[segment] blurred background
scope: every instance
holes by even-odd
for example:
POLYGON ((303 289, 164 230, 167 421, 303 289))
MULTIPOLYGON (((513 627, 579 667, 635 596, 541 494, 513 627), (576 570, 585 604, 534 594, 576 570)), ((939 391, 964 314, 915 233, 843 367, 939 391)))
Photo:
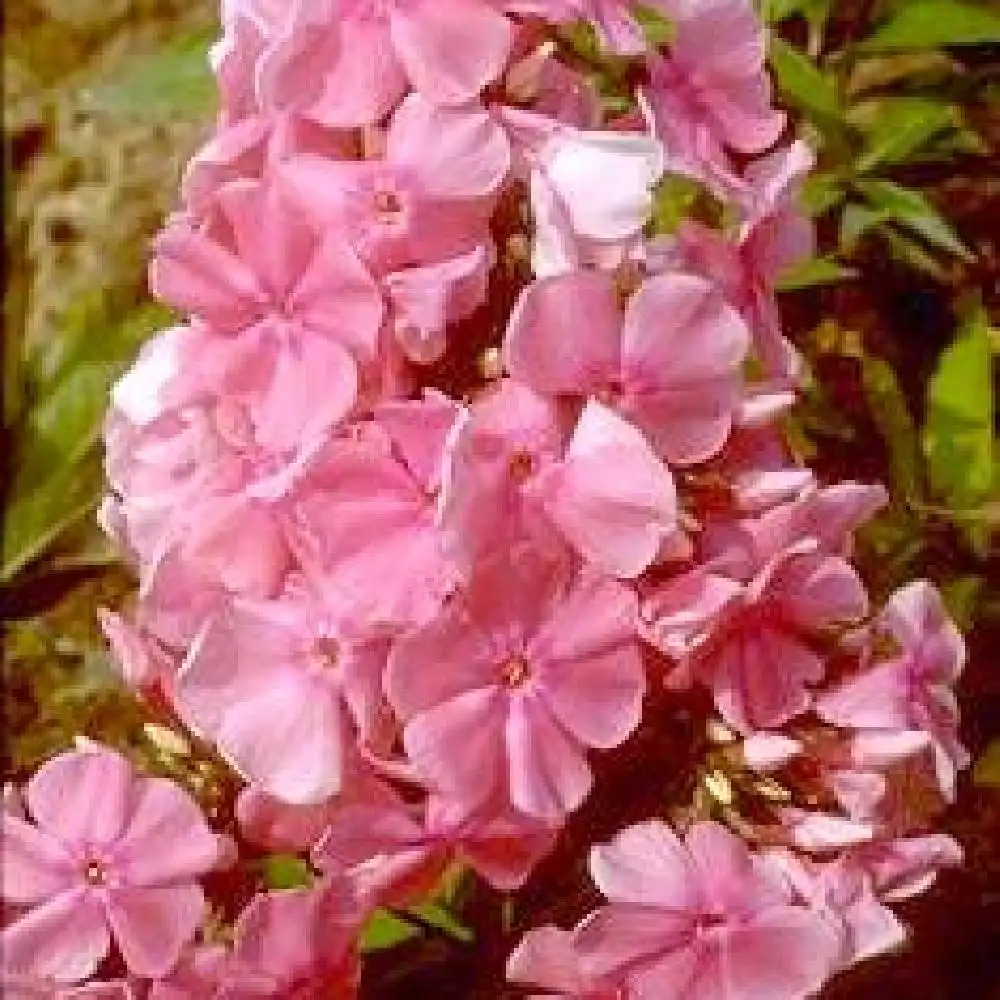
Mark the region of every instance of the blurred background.
MULTIPOLYGON (((815 376, 806 400, 788 427, 796 448, 823 477, 886 481, 894 500, 860 539, 858 560, 877 600, 916 575, 934 580, 969 637, 970 661, 962 687, 965 736, 976 761, 945 824, 967 848, 969 864, 904 913, 916 927, 915 947, 901 958, 870 963, 837 983, 828 995, 841 1000, 1000 1000, 1000 454, 996 446, 996 364, 1000 335, 1000 3, 990 0, 763 0, 762 12, 774 29, 771 59, 779 97, 818 151, 820 165, 805 193, 820 232, 820 256, 785 278, 784 315, 815 376)), ((144 292, 148 241, 173 205, 183 164, 210 130, 215 95, 204 57, 216 30, 216 4, 205 0, 8 0, 4 13, 5 168, 4 441, 6 499, 0 580, 4 617, 4 774, 17 781, 81 732, 125 746, 163 767, 145 711, 117 688, 95 621, 97 607, 125 602, 133 583, 97 529, 94 515, 102 488, 100 433, 108 388, 145 337, 171 320, 144 292)), ((663 216, 682 206, 686 191, 664 191, 663 216)))

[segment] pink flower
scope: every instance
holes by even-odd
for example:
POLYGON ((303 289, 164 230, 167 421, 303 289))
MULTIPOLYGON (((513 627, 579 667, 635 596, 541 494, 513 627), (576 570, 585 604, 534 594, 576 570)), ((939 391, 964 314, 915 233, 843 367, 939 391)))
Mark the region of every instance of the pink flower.
POLYGON ((467 865, 498 890, 509 892, 519 888, 527 879, 535 863, 551 847, 556 833, 551 827, 511 810, 505 803, 491 803, 470 813, 450 800, 431 795, 421 805, 409 805, 386 788, 337 811, 312 855, 320 870, 342 872, 355 884, 359 896, 372 906, 411 903, 431 891, 454 860, 467 865))
POLYGON ((270 1000, 350 1000, 357 995, 358 965, 353 943, 362 915, 346 881, 327 879, 310 888, 257 894, 242 912, 236 924, 232 950, 205 946, 188 953, 174 975, 153 984, 149 1000, 226 1000, 230 998, 270 1000))
POLYGON ((767 376, 787 385, 798 381, 802 363, 791 344, 784 338, 775 295, 775 283, 787 268, 813 255, 814 227, 797 205, 798 186, 815 162, 811 149, 800 140, 752 163, 745 172, 745 188, 740 196, 745 203, 743 221, 734 239, 694 221, 682 222, 671 255, 673 266, 698 274, 716 283, 731 304, 743 314, 753 334, 755 351, 767 376))
POLYGON ((415 93, 408 96, 393 115, 385 135, 383 156, 362 160, 341 160, 305 153, 289 158, 277 171, 282 189, 306 212, 319 219, 327 231, 341 233, 380 277, 405 267, 448 260, 488 242, 491 199, 506 177, 510 163, 510 147, 501 126, 479 105, 455 108, 437 107, 415 93))
POLYGON ((599 963, 591 952, 586 920, 572 932, 549 925, 532 929, 526 934, 508 960, 507 979, 516 985, 545 989, 545 994, 531 994, 531 1000, 542 1000, 546 997, 560 997, 566 1000, 627 1000, 626 989, 614 974, 598 975, 591 968, 599 963))
POLYGON ((732 186, 732 169, 725 151, 734 150, 745 154, 762 152, 775 143, 785 128, 785 115, 771 108, 769 83, 764 66, 764 33, 749 0, 673 0, 665 5, 673 16, 675 36, 668 56, 650 56, 650 81, 645 92, 656 121, 656 134, 664 144, 667 160, 673 169, 724 188, 732 186))
POLYGON ((196 879, 218 865, 224 854, 224 842, 208 829, 194 801, 171 782, 136 774, 124 758, 95 744, 87 749, 64 753, 45 763, 26 785, 26 803, 36 826, 8 812, 3 813, 2 892, 6 901, 25 908, 24 913, 2 931, 3 964, 11 971, 73 984, 91 975, 107 954, 113 937, 131 973, 155 978, 169 971, 203 919, 204 895, 196 879))
POLYGON ((743 733, 778 727, 808 709, 812 701, 808 686, 822 680, 824 659, 810 644, 811 635, 861 618, 867 611, 867 596, 858 575, 842 557, 825 554, 818 539, 801 534, 801 521, 781 506, 758 518, 707 533, 703 543, 710 557, 703 564, 667 582, 652 593, 643 607, 649 641, 677 661, 680 669, 673 677, 673 684, 699 679, 713 690, 716 706, 728 723, 743 733))
POLYGON ((613 277, 600 272, 580 271, 533 283, 523 292, 512 315, 504 346, 510 375, 539 392, 553 395, 598 396, 643 430, 657 451, 673 464, 685 465, 705 461, 722 448, 741 400, 740 370, 749 338, 743 322, 706 281, 685 275, 663 275, 646 280, 629 300, 622 316, 613 277))
POLYGON ((207 623, 195 640, 176 683, 176 701, 198 730, 215 740, 222 754, 248 779, 273 796, 291 804, 315 804, 340 791, 347 759, 355 740, 354 723, 369 716, 368 702, 377 695, 384 648, 379 644, 358 644, 343 637, 318 602, 302 596, 270 602, 239 602, 207 623))
POLYGON ((948 616, 938 593, 929 582, 919 580, 894 593, 875 627, 874 635, 894 642, 899 653, 866 671, 818 700, 816 709, 819 716, 832 724, 867 731, 913 731, 930 736, 936 773, 942 794, 950 801, 954 796, 957 771, 968 765, 969 757, 958 736, 958 709, 952 689, 965 663, 965 647, 961 635, 948 616))
POLYGON ((498 794, 507 795, 513 807, 531 816, 555 821, 582 804, 593 781, 584 753, 588 747, 609 749, 622 743, 638 724, 645 683, 635 635, 635 599, 632 592, 615 583, 593 577, 570 582, 560 564, 548 564, 532 551, 523 549, 481 565, 468 588, 444 608, 437 619, 399 641, 391 654, 386 677, 387 695, 404 724, 403 744, 416 769, 435 790, 470 809, 498 794))
POLYGON ((807 907, 795 903, 790 893, 743 841, 718 824, 710 822, 693 825, 683 842, 662 822, 652 821, 623 830, 611 843, 591 849, 591 875, 610 903, 595 912, 576 931, 577 938, 586 940, 590 976, 613 976, 628 986, 628 996, 637 1000, 658 1000, 666 996, 682 996, 689 1000, 765 997, 769 1000, 798 1000, 817 991, 832 971, 840 949, 840 938, 828 921, 807 907))
POLYGON ((340 128, 375 123, 402 98, 408 83, 425 98, 438 105, 451 106, 467 103, 502 73, 511 44, 511 25, 489 0, 345 0, 339 7, 341 48, 326 77, 323 97, 310 111, 319 122, 340 128))
POLYGON ((589 400, 567 441, 563 416, 553 400, 538 396, 519 383, 506 380, 470 410, 451 440, 439 504, 439 521, 446 550, 467 570, 480 556, 528 537, 552 547, 552 525, 586 560, 607 574, 629 578, 637 576, 662 553, 678 543, 675 488, 669 471, 655 455, 640 431, 602 403, 589 400), (620 473, 611 480, 605 473, 612 466, 620 473))
POLYGON ((515 149, 519 150, 521 174, 528 178, 535 231, 531 265, 536 278, 550 277, 591 263, 614 267, 625 259, 628 250, 636 245, 653 205, 653 189, 664 170, 662 146, 654 137, 638 132, 577 129, 519 109, 504 109, 503 118, 515 149), (609 175, 617 178, 613 190, 601 185, 609 175), (602 197, 593 197, 594 190, 602 189, 602 197))

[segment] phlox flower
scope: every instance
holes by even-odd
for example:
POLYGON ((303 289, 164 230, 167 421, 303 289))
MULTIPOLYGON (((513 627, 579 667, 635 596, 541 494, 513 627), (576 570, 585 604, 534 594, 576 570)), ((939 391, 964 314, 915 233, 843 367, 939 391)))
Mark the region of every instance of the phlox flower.
POLYGON ((24 795, 31 822, 6 810, 2 815, 3 849, 0 853, 0 889, 6 902, 23 908, 23 913, 0 932, 0 949, 8 971, 73 984, 93 974, 115 941, 130 973, 153 978, 167 974, 203 919, 205 898, 197 879, 219 865, 227 853, 225 841, 209 830, 195 802, 172 782, 135 773, 123 756, 93 744, 55 757, 43 765, 28 782, 24 795))
POLYGON ((938 592, 927 581, 915 581, 893 594, 874 628, 874 634, 893 642, 898 650, 887 659, 875 664, 817 700, 816 711, 822 719, 835 725, 887 736, 898 733, 912 732, 925 735, 930 741, 936 776, 942 793, 949 802, 954 798, 957 771, 969 764, 969 756, 958 736, 958 710, 953 688, 965 664, 965 647, 961 636, 946 612, 938 592))
POLYGON ((749 339, 743 322, 706 281, 686 275, 663 275, 647 279, 627 302, 623 315, 613 277, 601 271, 579 271, 529 284, 513 312, 503 348, 510 375, 539 392, 559 396, 597 396, 643 430, 657 452, 673 464, 685 465, 705 461, 723 447, 741 399, 740 369, 749 339))
POLYGON ((592 775, 585 756, 588 747, 609 749, 622 743, 638 724, 645 683, 636 637, 634 593, 620 584, 593 576, 576 580, 567 577, 562 562, 550 563, 528 548, 480 564, 469 586, 447 604, 436 619, 396 642, 386 672, 387 695, 403 724, 403 745, 418 774, 437 792, 470 810, 501 794, 519 811, 540 819, 557 820, 580 805, 591 787, 592 775))
POLYGON ((766 997, 770 1000, 799 1000, 815 992, 832 972, 841 947, 840 935, 831 922, 807 906, 799 904, 779 877, 737 837, 715 822, 697 823, 682 840, 662 822, 650 821, 624 830, 609 844, 593 847, 590 860, 591 874, 608 903, 586 917, 569 938, 547 927, 530 933, 518 951, 514 966, 522 980, 526 951, 544 949, 529 962, 535 982, 564 990, 562 995, 597 1000, 627 997, 631 1000, 655 1000, 667 996, 682 996, 689 1000, 739 1000, 766 997), (567 942, 576 965, 580 988, 567 990, 557 981, 565 975, 567 942))
POLYGON ((439 503, 439 523, 445 548, 465 570, 483 555, 529 536, 551 547, 561 536, 592 565, 609 574, 632 579, 679 541, 676 519, 676 495, 673 479, 639 430, 604 404, 590 399, 571 430, 553 400, 536 394, 519 383, 505 379, 494 392, 476 403, 463 418, 450 441, 439 503), (613 479, 605 474, 610 466, 618 471, 613 479))

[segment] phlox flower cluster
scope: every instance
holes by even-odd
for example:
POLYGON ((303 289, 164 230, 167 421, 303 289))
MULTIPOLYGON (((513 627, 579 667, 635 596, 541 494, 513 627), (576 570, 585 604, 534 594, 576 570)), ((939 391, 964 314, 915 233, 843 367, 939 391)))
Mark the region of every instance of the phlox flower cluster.
POLYGON ((811 253, 811 231, 795 200, 813 157, 771 102, 763 32, 749 0, 223 0, 223 33, 211 56, 222 99, 215 133, 187 168, 181 204, 152 246, 151 289, 180 319, 149 342, 114 390, 106 431, 108 491, 101 518, 139 575, 135 607, 102 620, 125 682, 229 771, 230 802, 208 822, 189 792, 90 741, 48 762, 4 806, 2 963, 9 997, 173 999, 354 997, 364 979, 360 932, 378 907, 406 911, 460 871, 509 896, 513 918, 507 990, 585 1000, 802 1000, 850 965, 898 947, 907 934, 891 905, 923 890, 962 853, 934 824, 966 762, 953 691, 965 647, 931 583, 912 582, 875 609, 850 559, 852 535, 885 501, 879 485, 821 483, 791 454, 781 423, 803 380, 803 364, 782 331, 773 288, 782 269, 811 253), (618 756, 662 792, 660 811, 588 846, 595 905, 558 927, 518 901, 544 859, 565 855, 567 828, 601 789, 602 763, 618 756), (263 891, 248 873, 263 850, 299 854, 313 879, 298 889, 263 891), (706 735, 674 758, 643 754, 674 704, 706 735), (661 226, 655 207, 678 183, 698 193, 684 222, 661 226), (711 792, 672 802, 667 792, 704 779, 711 792), (670 40, 652 44, 651 17, 670 40))

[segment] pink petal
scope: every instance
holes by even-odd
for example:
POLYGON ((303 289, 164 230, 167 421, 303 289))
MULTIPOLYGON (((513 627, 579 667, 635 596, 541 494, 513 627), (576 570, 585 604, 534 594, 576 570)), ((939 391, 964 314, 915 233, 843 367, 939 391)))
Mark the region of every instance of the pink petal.
POLYGON ((821 718, 836 725, 852 728, 897 730, 910 728, 909 688, 905 670, 897 663, 887 663, 864 672, 835 690, 817 698, 816 711, 821 718))
POLYGON ((564 462, 539 475, 533 485, 550 518, 580 553, 602 571, 624 578, 638 577, 655 559, 665 541, 676 532, 676 492, 671 474, 650 449, 642 433, 603 404, 590 400, 576 427, 564 462), (615 468, 616 476, 608 477, 608 468, 615 468))
POLYGON ((277 798, 292 804, 318 803, 337 793, 341 786, 346 735, 344 710, 339 698, 323 684, 287 674, 275 683, 234 707, 224 716, 218 735, 220 749, 248 778, 277 798))
POLYGON ((35 903, 56 895, 68 889, 77 881, 75 867, 62 844, 52 836, 19 818, 5 811, 0 818, 2 825, 2 849, 0 853, 0 892, 5 900, 18 904, 35 903))
POLYGON ((716 963, 707 963, 692 996, 707 1000, 800 1000, 815 993, 833 973, 840 949, 840 938, 830 924, 819 914, 804 908, 778 906, 764 911, 746 923, 729 925, 720 943, 721 950, 716 963))
POLYGON ((612 281, 607 275, 597 271, 582 270, 534 282, 523 291, 511 315, 504 343, 506 366, 512 377, 543 393, 586 394, 609 385, 619 375, 621 318, 612 281))
POLYGON ((74 983, 91 976, 110 949, 110 937, 100 903, 82 888, 61 894, 31 910, 0 931, 0 952, 5 970, 33 975, 43 979, 53 979, 60 983, 74 983))
POLYGON ((131 885, 153 885, 192 878, 205 874, 218 864, 222 855, 222 845, 218 836, 209 829, 199 807, 191 797, 171 782, 157 778, 142 778, 139 784, 136 803, 115 858, 122 876, 131 885))
POLYGON ((336 60, 327 65, 322 95, 308 110, 308 117, 332 128, 347 128, 377 123, 387 113, 407 89, 405 76, 395 56, 386 25, 376 20, 344 17, 340 23, 341 44, 336 60))
POLYGON ((472 807, 484 801, 494 791, 501 776, 502 726, 502 696, 498 690, 489 688, 468 691, 417 715, 407 723, 403 733, 404 748, 415 768, 436 789, 472 807))
POLYGON ((744 322, 710 283, 690 275, 669 274, 647 280, 634 295, 625 317, 622 345, 627 410, 651 436, 655 447, 674 464, 691 464, 706 460, 721 448, 729 434, 739 395, 739 370, 749 346, 749 332, 744 322))
POLYGON ((454 109, 437 105, 415 91, 407 97, 393 115, 387 138, 386 158, 396 166, 405 167, 426 195, 435 198, 474 198, 487 196, 497 191, 510 170, 511 152, 505 132, 489 113, 476 103, 454 109))
POLYGON ((645 676, 635 634, 636 598, 630 590, 607 581, 594 580, 572 590, 533 641, 528 653, 529 659, 540 661, 539 694, 557 720, 582 744, 595 748, 610 749, 621 744, 639 725, 645 686, 645 676))
POLYGON ((154 978, 162 977, 175 965, 184 946, 192 940, 205 912, 205 897, 199 885, 182 883, 178 885, 150 887, 120 887, 109 891, 107 910, 108 920, 129 971, 137 975, 154 978))
POLYGON ((121 835, 132 806, 134 776, 130 765, 124 757, 112 751, 102 749, 68 752, 46 761, 28 782, 26 793, 28 809, 40 827, 67 845, 109 845, 121 835))
POLYGON ((557 821, 581 805, 592 787, 593 777, 582 750, 565 732, 535 697, 512 697, 506 724, 506 742, 510 773, 510 794, 512 804, 520 811, 543 820, 557 821))
POLYGON ((590 854, 590 874, 603 895, 614 903, 631 903, 682 912, 695 908, 700 900, 696 871, 683 844, 669 826, 657 819, 623 829, 610 843, 593 847, 590 854))
POLYGON ((417 0, 413 4, 396 6, 391 19, 391 33, 396 52, 415 89, 435 103, 447 105, 464 103, 475 97, 484 86, 498 77, 506 61, 510 45, 511 27, 508 20, 481 0, 417 0))

